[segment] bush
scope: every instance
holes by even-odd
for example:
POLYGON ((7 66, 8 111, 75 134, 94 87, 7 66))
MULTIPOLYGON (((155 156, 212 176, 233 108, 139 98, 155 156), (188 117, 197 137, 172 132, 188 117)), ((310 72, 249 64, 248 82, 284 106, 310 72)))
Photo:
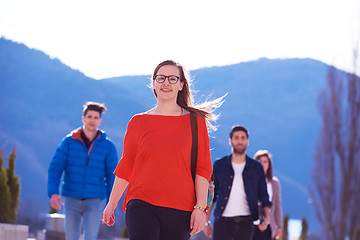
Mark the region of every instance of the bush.
POLYGON ((129 236, 126 225, 125 223, 121 233, 121 237, 125 238, 129 238, 129 236))
POLYGON ((3 167, 5 160, 4 148, 0 148, 0 212, 2 213, 0 216, 0 222, 5 223, 15 223, 17 216, 17 210, 19 203, 20 190, 19 177, 15 175, 15 164, 16 152, 14 147, 11 153, 8 158, 8 165, 5 170, 3 167))

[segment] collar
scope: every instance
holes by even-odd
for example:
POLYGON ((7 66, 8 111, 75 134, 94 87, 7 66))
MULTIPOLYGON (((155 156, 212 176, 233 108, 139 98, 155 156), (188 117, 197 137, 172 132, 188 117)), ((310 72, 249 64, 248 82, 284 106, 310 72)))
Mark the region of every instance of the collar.
MULTIPOLYGON (((231 154, 227 156, 226 163, 231 166, 232 165, 231 162, 232 154, 231 154)), ((246 156, 245 166, 249 164, 247 163, 249 163, 251 158, 247 155, 246 156)))
MULTIPOLYGON (((75 129, 72 133, 72 137, 73 139, 77 139, 83 142, 81 135, 82 132, 84 131, 82 127, 81 127, 77 129, 75 129)), ((94 139, 94 140, 99 138, 102 133, 100 130, 97 130, 97 135, 94 139)))

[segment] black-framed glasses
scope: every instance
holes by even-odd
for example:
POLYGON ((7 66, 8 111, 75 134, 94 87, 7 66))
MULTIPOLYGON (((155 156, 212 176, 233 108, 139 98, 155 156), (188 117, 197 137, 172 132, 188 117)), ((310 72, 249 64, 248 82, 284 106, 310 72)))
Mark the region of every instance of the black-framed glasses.
POLYGON ((181 78, 175 75, 171 75, 167 76, 163 75, 155 75, 155 80, 159 83, 164 83, 166 79, 167 78, 170 84, 176 84, 179 80, 181 78))

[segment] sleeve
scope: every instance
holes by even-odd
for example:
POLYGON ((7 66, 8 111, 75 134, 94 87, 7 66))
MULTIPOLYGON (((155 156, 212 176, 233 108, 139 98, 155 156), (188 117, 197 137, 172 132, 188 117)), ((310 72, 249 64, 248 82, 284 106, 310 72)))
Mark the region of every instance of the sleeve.
POLYGON ((116 147, 113 142, 109 140, 110 148, 108 155, 106 159, 106 169, 105 169, 107 188, 107 197, 109 198, 112 188, 114 182, 115 176, 113 173, 115 169, 118 162, 118 156, 117 152, 116 147))
POLYGON ((269 196, 267 190, 266 179, 265 174, 262 167, 259 162, 258 167, 258 172, 260 177, 259 186, 259 194, 260 200, 262 204, 263 207, 267 206, 270 207, 272 206, 272 204, 269 199, 269 196))
POLYGON ((48 171, 48 183, 47 185, 48 195, 51 199, 52 194, 59 194, 59 186, 62 174, 65 169, 65 165, 68 157, 69 148, 69 144, 67 138, 64 138, 61 142, 57 148, 53 157, 50 163, 48 171))
POLYGON ((283 220, 282 213, 281 196, 281 188, 280 183, 278 179, 274 180, 273 181, 276 186, 277 190, 274 203, 272 204, 276 205, 275 214, 274 212, 275 220, 275 221, 277 229, 283 229, 283 220))
POLYGON ((205 121, 202 117, 198 117, 197 124, 198 122, 198 154, 197 167, 196 174, 201 176, 205 178, 210 181, 212 173, 212 166, 210 152, 210 146, 208 133, 207 128, 205 121))
POLYGON ((131 180, 133 173, 135 160, 137 152, 139 136, 137 133, 139 130, 140 125, 138 119, 139 118, 135 116, 129 121, 124 139, 123 149, 123 153, 121 158, 114 172, 116 176, 129 182, 131 180))

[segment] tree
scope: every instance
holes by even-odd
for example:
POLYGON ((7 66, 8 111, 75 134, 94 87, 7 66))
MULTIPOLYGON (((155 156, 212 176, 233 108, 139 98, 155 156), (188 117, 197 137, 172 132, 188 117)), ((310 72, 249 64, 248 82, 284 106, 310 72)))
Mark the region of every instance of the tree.
POLYGON ((2 147, 0 150, 0 212, 2 213, 0 216, 0 222, 7 223, 11 223, 15 222, 17 215, 17 209, 19 202, 20 189, 19 178, 18 176, 15 176, 15 165, 16 151, 14 147, 9 157, 8 162, 8 166, 5 170, 3 167, 5 158, 4 157, 4 151, 2 147))
POLYGON ((49 214, 58 213, 58 210, 54 208, 53 208, 50 206, 49 214))
POLYGON ((313 184, 310 191, 313 198, 317 215, 321 225, 325 239, 334 240, 349 238, 354 235, 355 228, 360 222, 359 205, 360 207, 360 98, 360 79, 356 71, 357 68, 358 50, 354 50, 353 73, 345 73, 332 67, 328 67, 327 86, 319 95, 319 107, 322 117, 322 126, 319 137, 316 143, 316 149, 314 157, 314 165, 312 174, 313 184))
POLYGON ((129 236, 126 224, 125 223, 121 233, 121 237, 125 238, 129 238, 129 236))
POLYGON ((8 213, 10 205, 10 192, 7 183, 7 176, 6 171, 3 167, 4 163, 4 152, 2 147, 0 150, 0 213, 1 211, 0 218, 0 222, 6 223, 9 222, 8 217, 8 213))
POLYGON ((287 213, 284 217, 283 222, 283 229, 282 240, 288 240, 288 221, 289 217, 287 213))
POLYGON ((7 184, 9 189, 10 195, 9 216, 9 221, 14 223, 17 217, 17 209, 19 204, 20 190, 20 185, 19 180, 20 180, 19 176, 15 176, 15 164, 16 152, 15 147, 14 147, 10 155, 9 154, 8 166, 6 170, 7 176, 7 184))
POLYGON ((302 220, 302 228, 301 233, 299 239, 300 240, 307 240, 308 238, 308 223, 305 217, 303 217, 302 220))
POLYGON ((360 225, 358 225, 355 230, 355 232, 353 236, 352 240, 360 240, 360 225))

